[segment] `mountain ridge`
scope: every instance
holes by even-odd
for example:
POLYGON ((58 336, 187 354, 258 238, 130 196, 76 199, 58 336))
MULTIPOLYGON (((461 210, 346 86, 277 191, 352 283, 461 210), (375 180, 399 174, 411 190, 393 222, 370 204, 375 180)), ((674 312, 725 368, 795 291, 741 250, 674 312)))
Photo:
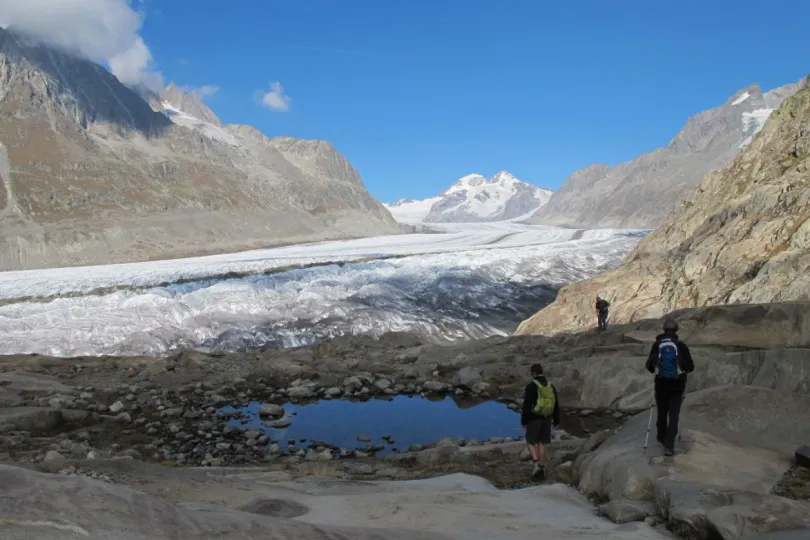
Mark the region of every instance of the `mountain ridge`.
POLYGON ((767 120, 762 128, 726 168, 707 174, 689 196, 678 203, 665 222, 639 243, 616 269, 561 289, 555 302, 521 324, 516 334, 551 334, 580 331, 595 324, 594 301, 597 294, 611 301, 611 323, 622 323, 660 316, 677 309, 734 303, 757 304, 773 302, 810 300, 810 137, 810 91, 806 78, 767 120))
POLYGON ((592 228, 605 227, 628 228, 651 228, 661 224, 677 201, 690 192, 708 172, 721 168, 728 164, 762 127, 769 114, 798 89, 798 84, 787 84, 765 92, 755 83, 734 93, 719 106, 692 115, 666 146, 654 149, 615 166, 596 164, 574 172, 553 195, 547 204, 541 207, 528 221, 532 223, 558 226, 592 228))
POLYGON ((405 199, 385 205, 398 220, 404 223, 490 222, 508 220, 525 217, 548 201, 552 191, 522 181, 507 171, 503 170, 488 178, 477 173, 468 174, 458 179, 436 196, 421 200, 405 199))
MULTIPOLYGON (((16 209, 4 206, 0 223, 0 270, 125 262, 218 253, 293 243, 403 232, 388 211, 368 193, 356 169, 328 143, 285 138, 267 139, 254 128, 224 125, 192 94, 180 99, 209 118, 201 120, 155 94, 145 98, 140 92, 127 87, 99 64, 27 39, 0 28, 0 142, 5 147, 9 168, 3 175, 3 193, 15 193, 16 209)), ((164 97, 181 91, 176 85, 164 97)))

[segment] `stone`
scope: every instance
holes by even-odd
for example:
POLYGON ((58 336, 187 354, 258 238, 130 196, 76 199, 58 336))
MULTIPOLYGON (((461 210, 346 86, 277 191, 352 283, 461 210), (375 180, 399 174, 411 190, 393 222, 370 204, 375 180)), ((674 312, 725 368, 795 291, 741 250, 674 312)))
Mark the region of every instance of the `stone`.
POLYGON ((275 404, 263 404, 259 409, 259 417, 280 418, 284 416, 285 412, 282 406, 275 404))
POLYGON ((53 450, 50 450, 45 454, 44 461, 48 462, 51 461, 58 461, 63 460, 65 459, 63 455, 57 451, 53 450))
POLYGON ((116 414, 124 410, 125 409, 125 405, 120 401, 116 401, 116 402, 109 406, 110 413, 111 412, 115 414, 116 414))
POLYGON ((644 501, 638 501, 622 499, 613 500, 598 507, 599 514, 606 516, 615 523, 620 524, 639 521, 644 521, 647 517, 656 515, 656 507, 652 502, 644 501))
POLYGON ((283 420, 278 420, 280 421, 275 421, 269 424, 274 429, 285 429, 291 426, 292 422, 291 421, 283 420))
POLYGON ((392 386, 392 382, 390 380, 383 378, 374 381, 374 385, 378 390, 383 391, 387 390, 388 389, 392 386))
POLYGON ((426 382, 423 386, 426 391, 435 392, 442 392, 446 390, 447 386, 446 384, 440 381, 435 380, 431 380, 426 382))
POLYGON ((369 437, 365 435, 359 434, 361 435, 357 435, 356 439, 360 442, 368 443, 371 442, 372 439, 369 437))
POLYGON ((461 386, 472 389, 477 383, 482 382, 483 378, 480 369, 470 366, 464 366, 453 376, 452 383, 455 386, 461 386))
POLYGON ((307 386, 296 386, 288 389, 288 396, 292 398, 301 399, 311 398, 315 396, 315 392, 311 387, 307 386))

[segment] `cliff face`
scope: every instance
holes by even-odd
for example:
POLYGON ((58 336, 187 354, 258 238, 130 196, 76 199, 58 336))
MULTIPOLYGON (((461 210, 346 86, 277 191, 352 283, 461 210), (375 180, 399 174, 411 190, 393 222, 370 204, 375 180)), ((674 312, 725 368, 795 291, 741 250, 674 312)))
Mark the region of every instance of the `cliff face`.
POLYGON ((727 99, 724 104, 692 116, 668 145, 616 166, 593 165, 572 174, 550 200, 533 215, 529 222, 535 223, 579 227, 610 227, 651 228, 660 225, 679 200, 688 195, 707 173, 728 165, 739 150, 749 144, 773 110, 798 89, 797 84, 790 84, 764 93, 756 84, 743 89, 727 99))
POLYGON ((138 95, 99 65, 40 44, 18 34, 0 28, 0 148, 0 209, 0 270, 122 262, 242 250, 278 244, 395 233, 401 230, 387 210, 367 192, 358 174, 330 143, 283 138, 271 140, 248 126, 225 126, 195 97, 172 85, 158 97, 138 95))
POLYGON ((562 289, 554 303, 520 325, 517 334, 550 334, 593 327, 596 323, 593 305, 597 293, 611 301, 611 322, 619 323, 660 316, 674 309, 732 303, 759 303, 810 299, 810 90, 804 82, 801 89, 772 114, 762 129, 727 168, 708 174, 691 196, 679 203, 663 224, 642 240, 617 269, 562 289))

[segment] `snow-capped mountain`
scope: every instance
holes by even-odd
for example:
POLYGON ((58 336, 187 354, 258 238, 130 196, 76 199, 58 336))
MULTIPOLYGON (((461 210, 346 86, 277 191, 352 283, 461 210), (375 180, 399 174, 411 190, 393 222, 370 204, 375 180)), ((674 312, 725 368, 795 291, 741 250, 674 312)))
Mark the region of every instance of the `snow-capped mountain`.
POLYGON ((548 202, 554 192, 525 183, 506 171, 501 171, 489 179, 479 174, 472 174, 462 177, 438 196, 420 200, 404 199, 386 206, 395 219, 403 223, 413 223, 428 222, 436 223, 505 221, 528 216, 548 202))

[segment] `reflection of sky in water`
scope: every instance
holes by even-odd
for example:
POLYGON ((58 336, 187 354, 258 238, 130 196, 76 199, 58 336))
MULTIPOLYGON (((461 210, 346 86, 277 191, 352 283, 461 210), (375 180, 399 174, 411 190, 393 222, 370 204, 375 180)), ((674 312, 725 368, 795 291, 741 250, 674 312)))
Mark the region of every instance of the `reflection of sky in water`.
MULTIPOLYGON (((443 438, 456 438, 485 440, 492 437, 523 436, 519 414, 501 403, 487 402, 461 409, 452 398, 447 397, 442 400, 430 400, 420 397, 396 396, 390 401, 383 399, 374 399, 364 402, 353 402, 345 400, 325 400, 305 405, 285 404, 285 420, 293 423, 285 429, 271 429, 269 424, 277 419, 261 421, 257 412, 262 403, 254 402, 242 410, 251 416, 245 425, 236 419, 229 421, 232 425, 263 430, 271 439, 278 441, 281 448, 286 448, 289 440, 299 441, 303 439, 326 443, 343 448, 360 448, 367 444, 357 441, 357 436, 362 434, 372 438, 372 444, 384 444, 387 450, 377 454, 390 453, 389 448, 407 449, 411 444, 428 444, 436 442, 443 438), (391 446, 380 439, 386 435, 392 436, 395 444, 391 446)), ((233 411, 233 407, 224 407, 222 411, 233 411)))

